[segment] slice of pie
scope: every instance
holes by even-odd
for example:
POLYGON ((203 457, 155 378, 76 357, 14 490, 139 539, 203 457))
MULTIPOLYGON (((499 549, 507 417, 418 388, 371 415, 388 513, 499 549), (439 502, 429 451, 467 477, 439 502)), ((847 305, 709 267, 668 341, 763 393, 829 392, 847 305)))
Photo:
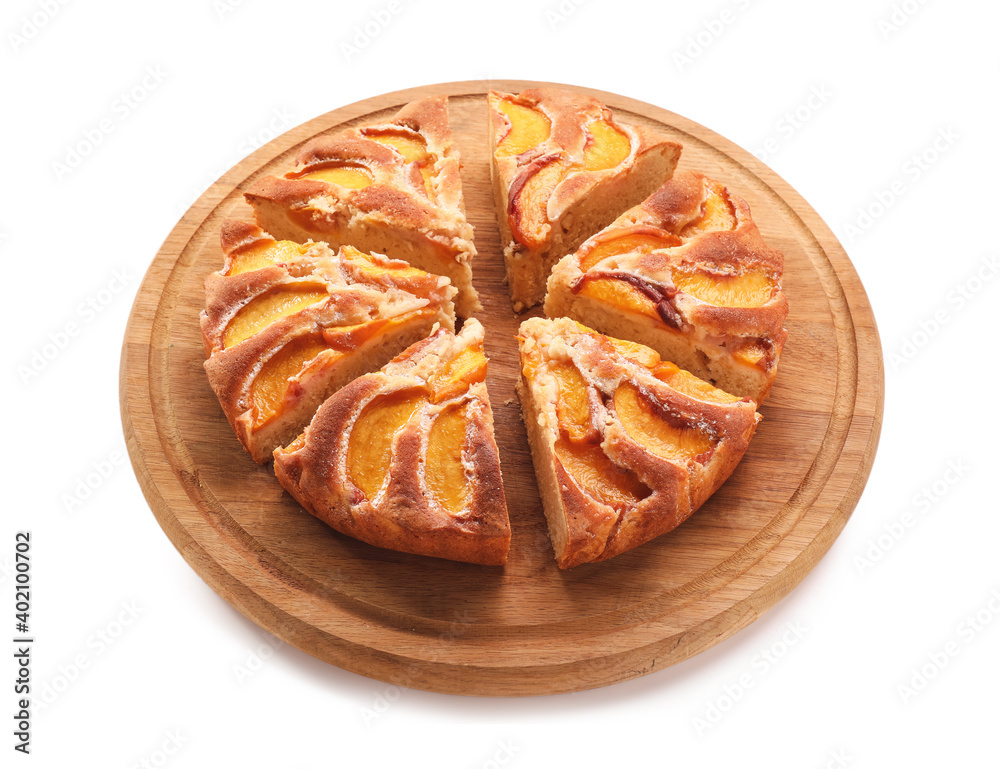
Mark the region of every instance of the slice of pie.
POLYGON ((522 375, 517 387, 542 500, 558 565, 567 568, 616 556, 677 527, 714 493, 741 460, 760 418, 752 402, 727 394, 666 361, 648 347, 604 336, 567 318, 552 320, 536 318, 521 323, 519 335, 522 375))
POLYGON ((274 452, 276 474, 284 487, 311 513, 340 532, 378 547, 472 563, 499 565, 506 562, 510 532, 489 398, 485 383, 487 361, 483 349, 483 326, 471 318, 457 335, 443 329, 411 347, 377 372, 360 377, 324 402, 303 434, 290 445, 274 452))
POLYGON ((455 309, 464 318, 481 308, 472 282, 471 261, 475 253, 472 228, 465 218, 458 154, 449 128, 447 96, 425 98, 406 105, 391 120, 375 125, 352 128, 330 136, 321 136, 306 143, 296 157, 295 166, 280 176, 266 176, 256 180, 245 192, 245 199, 254 207, 256 223, 276 237, 303 243, 309 239, 328 242, 334 249, 346 243, 366 252, 382 253, 431 273, 448 277, 458 290, 455 309))
POLYGON ((781 252, 765 244, 745 202, 719 183, 694 172, 679 174, 561 261, 550 276, 544 310, 549 317, 566 316, 582 321, 604 333, 646 344, 663 356, 722 389, 761 403, 772 386, 787 333, 783 326, 789 307, 781 286, 783 259, 781 252))
POLYGON ((205 367, 211 386, 239 439, 258 463, 270 461, 273 450, 299 434, 323 399, 355 377, 378 368, 409 345, 429 334, 436 325, 454 328, 453 288, 446 278, 426 273, 400 262, 345 246, 335 253, 324 243, 301 244, 276 240, 255 225, 230 219, 223 224, 221 237, 225 260, 224 268, 206 279, 206 308, 201 314, 201 326, 207 358, 205 367))
POLYGON ((619 213, 641 201, 672 175, 682 147, 650 130, 618 122, 607 107, 591 96, 561 89, 529 89, 517 95, 495 92, 488 93, 490 146, 493 152, 492 175, 496 210, 511 297, 516 312, 543 302, 549 272, 558 259, 576 249, 587 237, 609 224, 619 213))

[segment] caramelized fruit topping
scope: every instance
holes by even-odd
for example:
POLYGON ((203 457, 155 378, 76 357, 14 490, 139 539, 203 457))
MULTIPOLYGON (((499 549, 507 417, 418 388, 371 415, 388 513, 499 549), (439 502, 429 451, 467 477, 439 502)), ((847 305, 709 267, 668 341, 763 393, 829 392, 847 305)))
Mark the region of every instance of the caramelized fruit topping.
POLYGON ((634 253, 648 253, 655 250, 676 247, 683 242, 675 236, 665 233, 658 235, 643 233, 632 233, 597 242, 580 257, 580 270, 585 272, 602 260, 612 256, 634 253))
POLYGON ((401 155, 405 163, 417 163, 420 171, 425 192, 431 190, 433 186, 434 157, 428 152, 425 139, 418 134, 403 131, 381 130, 368 130, 363 133, 367 138, 393 148, 401 155))
POLYGON ((631 281, 626 280, 621 277, 588 273, 577 283, 576 291, 580 294, 614 306, 622 310, 628 311, 656 319, 660 318, 657 308, 657 301, 646 292, 641 290, 631 281))
POLYGON ((707 193, 706 198, 702 205, 702 213, 700 217, 686 225, 679 234, 684 238, 689 238, 705 232, 732 230, 737 226, 735 211, 725 192, 725 188, 717 182, 706 181, 707 187, 707 193))
POLYGON ((371 255, 360 251, 350 246, 344 246, 344 255, 357 280, 383 286, 395 286, 406 281, 422 279, 429 277, 427 273, 421 270, 402 263, 389 265, 381 264, 371 255))
POLYGON ((374 179, 370 170, 364 166, 353 164, 336 164, 324 167, 307 169, 299 174, 288 174, 288 178, 322 181, 352 189, 360 189, 371 185, 374 179))
POLYGON ((224 335, 224 347, 229 348, 247 339, 281 318, 294 314, 311 305, 327 300, 329 295, 325 287, 317 284, 306 283, 281 286, 266 292, 255 298, 237 312, 227 326, 224 335))
POLYGON ((601 119, 591 122, 587 127, 588 139, 584 149, 584 170, 591 171, 598 171, 616 167, 629 157, 631 146, 628 136, 607 121, 601 119))
POLYGON ((566 471, 574 480, 579 488, 590 497, 619 511, 634 507, 652 492, 643 484, 635 474, 616 465, 604 452, 599 445, 574 443, 560 438, 555 445, 556 456, 566 471))
POLYGON ((347 468, 350 479, 364 494, 369 501, 373 501, 385 483, 391 460, 393 439, 421 406, 427 402, 426 392, 418 390, 406 390, 379 396, 366 405, 356 421, 349 439, 347 468))
POLYGON ((433 402, 438 403, 459 396, 466 392, 472 384, 485 381, 487 366, 487 360, 481 345, 471 347, 466 347, 430 378, 429 384, 433 392, 433 402))
POLYGON ((599 432, 592 425, 591 409, 588 397, 589 387, 577 367, 569 362, 553 361, 549 362, 548 371, 556 379, 559 390, 556 406, 558 422, 561 430, 572 442, 595 442, 600 440, 599 432))
POLYGON ((512 102, 506 99, 499 99, 494 102, 495 107, 507 117, 510 123, 510 128, 497 144, 495 151, 498 157, 517 156, 547 140, 551 131, 551 121, 544 113, 537 109, 512 102))
POLYGON ((445 408, 433 421, 429 432, 426 462, 426 480, 432 495, 449 513, 458 514, 466 507, 471 494, 462 459, 468 421, 467 404, 453 404, 445 408))
POLYGON ((570 166, 556 157, 550 157, 543 163, 538 163, 536 169, 528 176, 519 178, 523 180, 518 188, 512 185, 509 214, 511 221, 511 228, 518 240, 530 248, 537 248, 543 244, 549 230, 548 201, 570 166))
POLYGON ((675 390, 698 400, 717 403, 731 403, 740 400, 738 397, 717 388, 672 363, 664 361, 653 369, 653 375, 675 390))
POLYGON ((713 273, 693 268, 678 268, 673 271, 673 278, 676 288, 706 303, 721 307, 749 308, 758 307, 766 303, 771 297, 774 285, 767 275, 758 271, 748 271, 735 275, 713 273))
POLYGON ((369 130, 363 132, 366 138, 393 148, 401 155, 406 163, 426 160, 428 153, 425 140, 418 134, 402 131, 369 130))
POLYGON ((632 342, 609 337, 605 337, 618 354, 639 364, 651 370, 653 370, 660 362, 660 357, 658 353, 647 346, 632 342))
POLYGON ((229 261, 229 266, 225 274, 231 276, 290 261, 303 255, 308 251, 308 247, 289 241, 276 241, 268 239, 263 239, 245 246, 230 254, 229 261))
POLYGON ((686 461, 693 460, 697 461, 713 448, 712 439, 705 432, 677 417, 672 416, 653 406, 645 396, 632 383, 624 382, 616 389, 614 396, 615 409, 627 433, 635 440, 658 456, 670 460, 686 461))
POLYGON ((277 413, 283 402, 289 389, 291 379, 301 373, 308 364, 327 348, 319 334, 310 334, 292 341, 265 362, 252 384, 250 393, 252 414, 255 428, 265 424, 277 413))
POLYGON ((734 358, 747 365, 755 366, 765 371, 771 363, 772 359, 772 348, 766 343, 758 339, 748 339, 738 346, 732 351, 734 358))
POLYGON ((292 441, 292 442, 282 449, 283 453, 291 453, 299 450, 305 446, 306 436, 304 432, 303 432, 292 441))

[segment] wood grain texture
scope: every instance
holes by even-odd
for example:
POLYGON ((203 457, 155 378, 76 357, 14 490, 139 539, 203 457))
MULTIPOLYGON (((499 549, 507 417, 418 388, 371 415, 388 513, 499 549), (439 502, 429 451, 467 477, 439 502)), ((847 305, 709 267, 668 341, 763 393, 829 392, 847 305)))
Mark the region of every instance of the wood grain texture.
POLYGON ((152 511, 174 545, 200 576, 228 602, 268 631, 323 661, 384 681, 432 691, 482 695, 529 695, 583 690, 634 678, 686 659, 745 627, 794 588, 830 547, 857 503, 874 459, 882 418, 883 368, 876 324, 860 280, 831 231, 797 193, 750 154, 700 125, 654 106, 606 92, 591 91, 625 121, 661 129, 685 146, 679 170, 697 170, 719 179, 748 201, 764 238, 786 254, 784 286, 790 304, 789 337, 761 425, 741 465, 711 500, 679 529, 610 561, 560 572, 553 559, 514 388, 517 375, 517 323, 507 295, 489 178, 485 92, 491 88, 515 92, 542 83, 481 81, 433 85, 382 95, 330 112, 284 134, 239 163, 202 195, 170 233, 145 276, 130 316, 121 359, 120 393, 123 427, 133 466, 152 511), (480 253, 473 265, 490 359, 488 380, 514 537, 507 567, 483 567, 380 550, 342 536, 303 511, 278 484, 271 469, 253 464, 227 423, 205 377, 198 320, 205 276, 220 267, 219 226, 225 216, 252 216, 239 191, 259 175, 289 168, 300 145, 315 135, 387 117, 413 98, 449 93, 453 132, 462 156, 466 204, 480 253))

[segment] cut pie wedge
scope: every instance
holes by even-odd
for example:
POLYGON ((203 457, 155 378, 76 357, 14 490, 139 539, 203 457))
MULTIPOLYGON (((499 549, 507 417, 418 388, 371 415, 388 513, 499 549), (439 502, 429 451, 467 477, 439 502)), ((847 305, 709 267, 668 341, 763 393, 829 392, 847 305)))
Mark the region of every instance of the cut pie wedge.
POLYGON ((471 261, 475 253, 473 230, 465 216, 459 168, 461 162, 449 128, 447 96, 418 100, 403 107, 396 116, 384 123, 354 128, 307 142, 296 157, 295 166, 280 176, 265 176, 255 181, 245 192, 245 199, 254 207, 256 223, 276 237, 298 242, 313 240, 328 242, 334 249, 347 243, 362 251, 380 253, 403 260, 422 270, 448 277, 457 288, 456 311, 464 318, 481 308, 472 282, 471 261))
POLYGON ((645 128, 619 123, 605 105, 589 95, 560 89, 529 89, 517 95, 495 92, 488 93, 490 145, 493 153, 492 174, 495 204, 511 297, 516 312, 538 304, 544 299, 547 276, 557 260, 576 249, 589 236, 604 227, 629 206, 636 205, 672 175, 682 147, 645 128))
POLYGON ((273 450, 298 435, 323 400, 355 377, 379 368, 409 345, 429 334, 436 325, 454 328, 453 288, 446 278, 426 273, 399 261, 344 246, 336 254, 324 243, 301 244, 276 240, 255 225, 228 219, 222 226, 223 269, 206 278, 206 308, 201 314, 201 327, 207 358, 205 366, 209 382, 236 434, 257 463, 270 461, 273 450))
POLYGON ((761 403, 770 391, 787 334, 783 326, 789 307, 781 286, 783 254, 765 244, 745 202, 719 183, 694 172, 679 174, 557 264, 549 280, 544 310, 550 317, 567 316, 587 323, 598 331, 649 345, 664 357, 725 390, 761 403))
POLYGON ((557 563, 561 569, 612 558, 677 527, 705 502, 729 476, 742 457, 761 417, 751 401, 725 393, 661 358, 649 347, 604 336, 567 318, 552 320, 533 318, 520 325, 519 338, 522 373, 517 387, 542 500, 557 563))
POLYGON ((487 360, 483 350, 483 326, 471 318, 457 335, 443 329, 411 347, 377 372, 360 377, 324 402, 303 434, 288 446, 274 451, 275 471, 281 483, 305 509, 340 532, 378 547, 466 562, 496 565, 505 564, 510 542, 510 530, 493 427, 493 417, 485 383, 487 360))

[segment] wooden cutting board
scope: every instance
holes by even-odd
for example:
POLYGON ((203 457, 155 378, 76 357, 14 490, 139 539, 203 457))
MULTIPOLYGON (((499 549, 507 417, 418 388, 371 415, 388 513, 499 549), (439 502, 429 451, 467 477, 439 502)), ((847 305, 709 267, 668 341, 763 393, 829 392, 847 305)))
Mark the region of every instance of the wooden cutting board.
POLYGON ((122 421, 131 460, 150 507, 171 541, 197 573, 229 603, 271 633, 328 663, 387 682, 426 690, 477 695, 529 695, 583 690, 630 679, 685 660, 745 627, 794 588, 826 552, 856 506, 873 462, 882 418, 883 368, 876 326, 865 292, 844 250, 820 218, 791 187, 747 152, 698 124, 657 107, 610 93, 591 91, 623 121, 659 128, 684 145, 680 169, 701 171, 724 182, 748 201, 766 241, 784 251, 789 335, 776 385, 761 411, 765 418, 736 472, 704 507, 677 530, 610 561, 561 572, 554 563, 514 388, 518 372, 514 334, 520 321, 509 302, 491 196, 485 94, 489 88, 518 92, 539 82, 485 81, 431 85, 383 95, 335 110, 289 131, 240 162, 202 195, 168 236, 144 278, 132 310, 123 345, 120 384, 122 421), (251 217, 240 190, 259 175, 285 171, 303 142, 319 134, 386 118, 411 99, 448 93, 452 126, 462 157, 465 199, 479 254, 473 265, 487 331, 488 381, 513 532, 508 566, 485 567, 384 551, 342 536, 306 513, 281 488, 269 467, 256 466, 239 445, 206 381, 198 320, 205 275, 220 268, 219 225, 224 216, 251 217))

